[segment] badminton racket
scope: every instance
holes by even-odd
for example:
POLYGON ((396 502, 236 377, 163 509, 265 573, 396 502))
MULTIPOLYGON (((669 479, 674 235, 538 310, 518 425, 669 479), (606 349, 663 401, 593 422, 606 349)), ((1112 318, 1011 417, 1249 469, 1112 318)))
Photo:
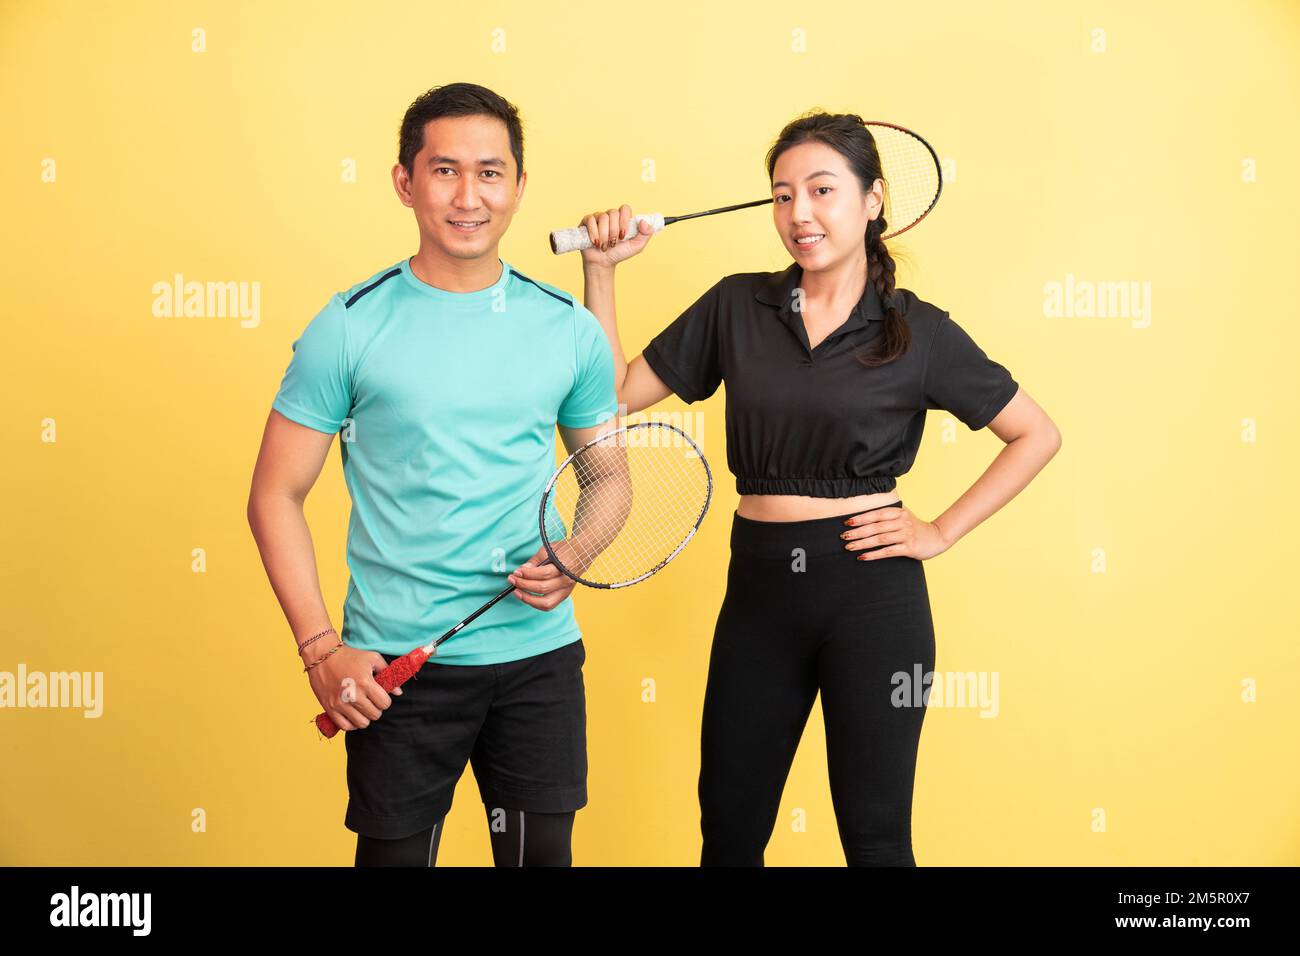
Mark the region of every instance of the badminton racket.
MULTIPOLYGON (((869 122, 864 125, 870 130, 877 146, 885 179, 884 210, 886 221, 894 225, 881 239, 889 239, 910 229, 927 216, 937 203, 941 190, 942 176, 936 151, 921 136, 901 126, 882 122, 869 122)), ((769 198, 678 216, 665 216, 659 213, 635 215, 630 221, 628 231, 619 241, 629 240, 638 235, 638 223, 645 219, 656 233, 676 222, 772 203, 774 199, 769 198)), ((552 231, 549 236, 552 252, 559 254, 589 248, 592 244, 587 228, 580 226, 552 231)))
MULTIPOLYGON (((711 470, 698 446, 679 428, 659 421, 619 427, 577 448, 553 473, 542 494, 538 515, 540 537, 548 556, 541 564, 551 564, 574 581, 593 588, 615 589, 641 582, 666 566, 691 540, 708 510, 712 488, 711 470)), ((413 677, 439 646, 516 589, 510 585, 437 639, 396 659, 373 676, 377 684, 390 693, 413 677)), ((326 712, 315 717, 316 726, 325 737, 333 737, 339 729, 326 712)))

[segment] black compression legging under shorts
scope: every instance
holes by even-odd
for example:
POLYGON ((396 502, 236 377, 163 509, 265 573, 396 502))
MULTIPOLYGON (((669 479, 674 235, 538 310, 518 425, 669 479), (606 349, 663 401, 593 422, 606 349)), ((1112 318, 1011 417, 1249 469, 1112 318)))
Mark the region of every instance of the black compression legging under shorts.
MULTIPOLYGON (((494 865, 498 867, 551 866, 572 866, 571 841, 575 812, 559 813, 543 813, 486 807, 494 865)), ((440 819, 419 832, 397 839, 380 839, 358 834, 354 864, 359 867, 382 866, 434 866, 444 821, 440 819)))
POLYGON ((925 711, 911 691, 900 693, 900 682, 934 671, 935 641, 923 561, 902 556, 860 562, 839 537, 845 516, 797 522, 759 522, 736 515, 733 520, 726 594, 716 623, 703 713, 699 791, 703 844, 701 865, 760 865, 779 812, 783 788, 812 704, 820 690, 825 726, 831 795, 844 854, 849 865, 916 865, 911 846, 911 806, 919 739, 925 711))

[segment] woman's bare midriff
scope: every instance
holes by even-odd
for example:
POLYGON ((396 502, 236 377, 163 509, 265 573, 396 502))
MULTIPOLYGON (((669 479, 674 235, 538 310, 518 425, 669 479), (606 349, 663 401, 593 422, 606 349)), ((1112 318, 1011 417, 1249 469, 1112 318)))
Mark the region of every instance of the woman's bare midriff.
POLYGON ((863 511, 899 502, 901 497, 896 490, 845 498, 825 498, 790 495, 740 495, 737 512, 741 517, 758 521, 778 522, 812 520, 863 511))

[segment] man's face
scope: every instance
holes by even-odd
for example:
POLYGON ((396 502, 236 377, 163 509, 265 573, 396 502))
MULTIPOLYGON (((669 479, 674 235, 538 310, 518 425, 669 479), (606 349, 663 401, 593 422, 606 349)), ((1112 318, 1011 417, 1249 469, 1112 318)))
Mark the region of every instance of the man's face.
POLYGON ((517 168, 510 146, 506 124, 493 116, 442 117, 425 124, 423 146, 415 157, 410 178, 400 163, 393 168, 394 184, 403 203, 414 210, 423 240, 458 259, 496 258, 498 244, 519 206, 526 182, 526 173, 516 181, 517 168))

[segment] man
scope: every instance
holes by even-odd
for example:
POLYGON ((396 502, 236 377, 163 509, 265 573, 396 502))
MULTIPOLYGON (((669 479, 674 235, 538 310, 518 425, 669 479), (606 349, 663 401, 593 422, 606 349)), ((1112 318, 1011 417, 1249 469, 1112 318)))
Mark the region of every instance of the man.
POLYGON ((498 246, 524 195, 523 132, 514 106, 481 85, 458 83, 432 89, 413 102, 403 119, 393 181, 398 197, 414 211, 420 237, 418 253, 333 296, 300 336, 268 419, 250 493, 249 520, 271 583, 295 637, 312 690, 331 719, 346 732, 348 803, 345 826, 357 833, 356 865, 432 865, 457 780, 470 760, 485 804, 496 866, 570 865, 573 814, 586 804, 585 651, 569 598, 574 583, 545 561, 536 521, 541 492, 555 465, 555 428, 570 451, 618 424, 611 351, 597 318, 569 294, 523 275, 498 257, 498 246), (303 502, 318 475, 336 432, 352 507, 346 547, 350 576, 341 638, 333 631, 322 599, 303 502), (504 587, 507 579, 517 590, 445 644, 394 702, 372 676, 396 657, 444 633, 504 587))

